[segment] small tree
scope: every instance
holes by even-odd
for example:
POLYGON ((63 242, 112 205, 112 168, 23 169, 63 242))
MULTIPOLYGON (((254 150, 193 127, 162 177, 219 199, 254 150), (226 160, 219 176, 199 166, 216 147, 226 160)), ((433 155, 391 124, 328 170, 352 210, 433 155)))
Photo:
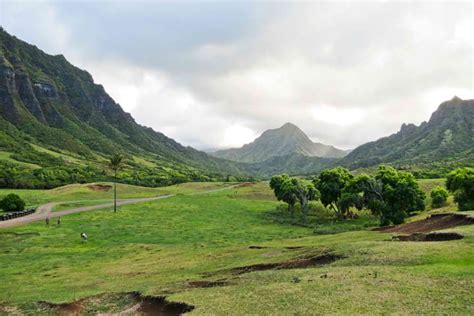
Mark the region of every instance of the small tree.
POLYGON ((295 195, 301 206, 301 209, 305 222, 308 214, 308 205, 311 200, 319 199, 320 195, 319 191, 315 187, 313 183, 307 180, 301 179, 293 178, 291 179, 292 185, 292 190, 295 195))
POLYGON ((454 199, 457 204, 460 211, 470 210, 474 209, 474 168, 459 168, 449 173, 447 178, 446 185, 447 189, 454 194, 454 199))
POLYGON ((113 184, 114 194, 114 212, 116 212, 117 200, 116 187, 117 175, 117 171, 122 167, 123 161, 123 157, 121 154, 115 153, 110 159, 109 167, 114 173, 114 180, 113 184))
POLYGON ((406 217, 415 211, 424 210, 425 207, 424 202, 425 194, 419 187, 413 175, 410 173, 398 171, 391 167, 385 166, 380 166, 375 178, 367 177, 361 178, 359 184, 363 189, 363 199, 366 207, 370 209, 372 213, 379 216, 381 225, 387 225, 391 223, 396 224, 402 223, 406 217))
POLYGON ((6 212, 16 212, 24 210, 25 206, 25 203, 18 195, 14 194, 8 194, 7 196, 3 198, 0 202, 0 208, 2 209, 6 212))
POLYGON ((342 167, 338 167, 322 171, 318 177, 313 180, 315 187, 320 193, 320 198, 323 205, 330 208, 335 212, 337 216, 341 218, 345 216, 345 212, 348 208, 341 208, 341 197, 344 189, 349 183, 354 176, 346 169, 342 167))
POLYGON ((288 210, 292 217, 294 214, 294 206, 296 203, 297 199, 293 189, 293 185, 289 176, 285 174, 282 175, 277 175, 272 177, 270 181, 270 188, 273 190, 276 197, 279 201, 282 201, 288 204, 288 210))
POLYGON ((448 191, 442 187, 438 186, 433 189, 430 194, 432 201, 432 208, 437 208, 441 207, 446 204, 447 199, 449 195, 448 191))

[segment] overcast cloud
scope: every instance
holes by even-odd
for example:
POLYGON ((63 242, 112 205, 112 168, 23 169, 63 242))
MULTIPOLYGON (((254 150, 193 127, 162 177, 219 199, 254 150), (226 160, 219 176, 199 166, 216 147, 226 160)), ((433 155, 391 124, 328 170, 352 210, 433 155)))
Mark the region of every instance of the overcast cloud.
POLYGON ((0 0, 0 24, 10 33, 52 54, 63 54, 72 63, 90 72, 97 83, 103 84, 107 92, 140 123, 154 128, 184 144, 203 149, 238 146, 251 141, 266 129, 278 127, 288 121, 297 125, 314 140, 344 148, 351 148, 397 131, 404 122, 418 124, 427 119, 440 103, 457 95, 464 99, 474 98, 474 30, 472 2, 444 3, 420 2, 336 2, 272 3, 225 2, 213 3, 144 1, 140 2, 63 2, 22 1, 12 2, 0 0))

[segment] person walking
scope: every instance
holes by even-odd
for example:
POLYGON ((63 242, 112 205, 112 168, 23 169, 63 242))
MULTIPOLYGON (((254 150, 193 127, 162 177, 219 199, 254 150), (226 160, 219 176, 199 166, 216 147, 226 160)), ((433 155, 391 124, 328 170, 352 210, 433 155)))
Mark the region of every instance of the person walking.
POLYGON ((49 221, 50 223, 49 217, 46 217, 45 221, 46 227, 49 227, 49 221))
POLYGON ((57 221, 57 225, 60 226, 61 222, 61 217, 58 217, 57 221))

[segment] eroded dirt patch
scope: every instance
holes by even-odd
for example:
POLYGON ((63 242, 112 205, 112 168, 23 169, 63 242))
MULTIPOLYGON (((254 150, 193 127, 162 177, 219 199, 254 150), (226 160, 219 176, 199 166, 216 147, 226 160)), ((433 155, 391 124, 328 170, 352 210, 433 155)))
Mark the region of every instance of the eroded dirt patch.
POLYGON ((268 249, 269 247, 264 246, 260 246, 252 245, 247 248, 252 249, 268 249))
POLYGON ((139 303, 140 305, 134 314, 135 315, 150 316, 177 316, 192 311, 195 307, 182 302, 173 302, 167 301, 165 297, 142 296, 138 299, 142 302, 139 303))
POLYGON ((82 300, 77 301, 69 303, 59 304, 55 304, 43 301, 39 302, 40 306, 48 309, 54 313, 55 314, 61 316, 65 316, 69 315, 73 316, 77 315, 81 315, 83 308, 82 300))
POLYGON ((137 292, 131 292, 127 293, 109 293, 85 298, 74 302, 61 304, 56 304, 43 301, 37 303, 40 309, 48 314, 61 315, 81 315, 85 314, 100 315, 133 315, 152 316, 156 315, 161 316, 175 316, 184 314, 194 309, 194 306, 181 302, 176 302, 168 301, 165 296, 144 296, 137 292))
POLYGON ((423 220, 402 224, 400 225, 383 227, 375 229, 375 230, 386 233, 392 233, 390 232, 411 234, 412 233, 426 233, 438 230, 450 228, 463 225, 470 225, 474 224, 474 218, 467 215, 454 213, 445 213, 443 214, 434 214, 427 218, 423 220))
POLYGON ((319 266, 332 263, 344 257, 333 254, 325 254, 323 255, 313 256, 301 258, 293 259, 287 261, 275 263, 259 264, 252 265, 234 268, 230 270, 234 274, 241 274, 258 271, 286 269, 309 268, 307 267, 319 266))
POLYGON ((443 241, 456 240, 464 238, 465 237, 461 234, 454 232, 432 232, 430 233, 414 233, 409 235, 405 235, 395 236, 393 238, 394 240, 405 241, 420 241, 420 242, 424 241, 428 242, 437 241, 443 241))
POLYGON ((93 191, 100 191, 105 192, 109 191, 112 187, 111 185, 97 184, 89 184, 91 185, 87 185, 87 189, 88 188, 93 191))

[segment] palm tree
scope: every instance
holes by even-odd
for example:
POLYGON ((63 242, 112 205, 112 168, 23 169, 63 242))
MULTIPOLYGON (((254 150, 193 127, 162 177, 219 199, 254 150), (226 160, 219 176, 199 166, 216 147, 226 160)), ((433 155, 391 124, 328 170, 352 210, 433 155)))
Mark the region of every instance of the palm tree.
POLYGON ((116 212, 116 197, 117 197, 116 193, 116 189, 117 171, 121 168, 123 161, 123 157, 121 154, 117 153, 114 153, 110 159, 110 163, 109 164, 110 169, 114 171, 114 212, 116 212))

